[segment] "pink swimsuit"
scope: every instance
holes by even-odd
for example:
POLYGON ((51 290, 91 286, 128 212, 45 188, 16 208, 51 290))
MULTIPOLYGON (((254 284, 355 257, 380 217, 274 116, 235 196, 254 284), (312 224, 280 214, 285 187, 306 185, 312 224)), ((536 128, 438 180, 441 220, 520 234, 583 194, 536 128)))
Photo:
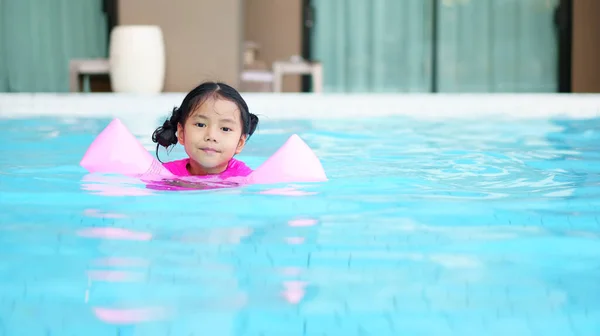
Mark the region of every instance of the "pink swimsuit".
POLYGON ((178 180, 167 179, 160 182, 154 181, 146 184, 146 188, 157 190, 187 190, 210 189, 216 189, 226 187, 234 187, 240 185, 239 181, 219 181, 223 179, 248 176, 253 170, 241 161, 232 158, 229 162, 226 170, 219 174, 200 176, 194 176, 189 173, 186 166, 189 162, 189 158, 168 162, 162 165, 173 174, 184 179, 178 180), (188 181, 187 177, 193 179, 188 181), (203 181, 198 181, 199 179, 203 181))
MULTIPOLYGON (((205 177, 217 177, 223 179, 233 177, 244 177, 249 175, 253 171, 246 164, 241 161, 232 158, 229 162, 226 170, 221 173, 217 175, 209 175, 205 177)), ((182 177, 187 176, 191 176, 187 169, 190 158, 183 159, 169 162, 163 164, 163 166, 173 174, 182 177)))

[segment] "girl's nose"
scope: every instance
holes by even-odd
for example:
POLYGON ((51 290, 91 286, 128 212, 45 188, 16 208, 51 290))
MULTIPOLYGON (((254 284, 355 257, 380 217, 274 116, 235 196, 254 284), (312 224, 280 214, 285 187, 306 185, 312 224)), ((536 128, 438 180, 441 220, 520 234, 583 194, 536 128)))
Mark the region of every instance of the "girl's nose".
POLYGON ((216 141, 215 135, 215 131, 211 128, 210 127, 206 130, 205 137, 205 141, 216 141))

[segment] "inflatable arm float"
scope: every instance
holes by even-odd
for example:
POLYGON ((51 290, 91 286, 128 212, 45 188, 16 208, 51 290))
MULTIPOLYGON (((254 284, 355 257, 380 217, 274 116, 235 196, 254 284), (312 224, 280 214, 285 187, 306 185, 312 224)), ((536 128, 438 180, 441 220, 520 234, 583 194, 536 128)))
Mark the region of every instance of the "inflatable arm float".
MULTIPOLYGON (((119 119, 114 119, 96 138, 90 146, 79 164, 91 173, 113 173, 142 178, 155 178, 160 179, 177 177, 167 170, 157 159, 152 156, 128 130, 119 119)), ((241 179, 241 183, 252 184, 289 183, 300 182, 320 182, 327 181, 327 177, 319 160, 312 150, 298 135, 294 134, 270 157, 261 165, 249 175, 245 177, 235 177, 241 179)))

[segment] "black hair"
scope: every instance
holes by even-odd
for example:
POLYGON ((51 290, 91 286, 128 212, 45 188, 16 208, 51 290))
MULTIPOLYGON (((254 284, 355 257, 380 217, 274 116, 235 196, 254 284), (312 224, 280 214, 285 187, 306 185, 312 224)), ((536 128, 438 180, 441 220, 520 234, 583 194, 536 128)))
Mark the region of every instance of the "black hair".
POLYGON ((259 121, 258 117, 250 112, 246 103, 238 91, 232 87, 224 83, 218 82, 206 82, 201 84, 189 92, 182 101, 181 106, 173 109, 172 114, 165 122, 154 131, 152 135, 152 141, 157 144, 156 153, 158 158, 158 153, 159 145, 167 148, 173 145, 177 144, 178 140, 176 135, 178 124, 184 125, 191 113, 210 97, 217 97, 228 100, 236 104, 240 111, 242 122, 242 134, 250 137, 255 131, 259 121))

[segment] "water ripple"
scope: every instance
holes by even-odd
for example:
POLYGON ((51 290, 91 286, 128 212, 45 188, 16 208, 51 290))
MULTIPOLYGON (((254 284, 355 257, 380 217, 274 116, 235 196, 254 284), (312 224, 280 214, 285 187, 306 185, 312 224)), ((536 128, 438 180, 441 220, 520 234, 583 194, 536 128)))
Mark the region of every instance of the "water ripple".
MULTIPOLYGON (((120 176, 87 173, 77 165, 88 145, 109 120, 55 118, 0 121, 0 139, 9 144, 0 158, 0 317, 0 334, 175 334, 209 333, 217 335, 268 334, 453 334, 479 330, 551 335, 592 334, 600 328, 600 305, 596 297, 600 275, 600 120, 499 120, 426 122, 397 117, 339 121, 308 121, 264 122, 240 158, 255 168, 295 131, 320 155, 331 181, 326 183, 277 185, 176 192, 153 190, 140 181, 120 176)), ((150 134, 135 134, 151 150, 150 134)), ((180 147, 166 156, 162 160, 183 157, 180 147)))

